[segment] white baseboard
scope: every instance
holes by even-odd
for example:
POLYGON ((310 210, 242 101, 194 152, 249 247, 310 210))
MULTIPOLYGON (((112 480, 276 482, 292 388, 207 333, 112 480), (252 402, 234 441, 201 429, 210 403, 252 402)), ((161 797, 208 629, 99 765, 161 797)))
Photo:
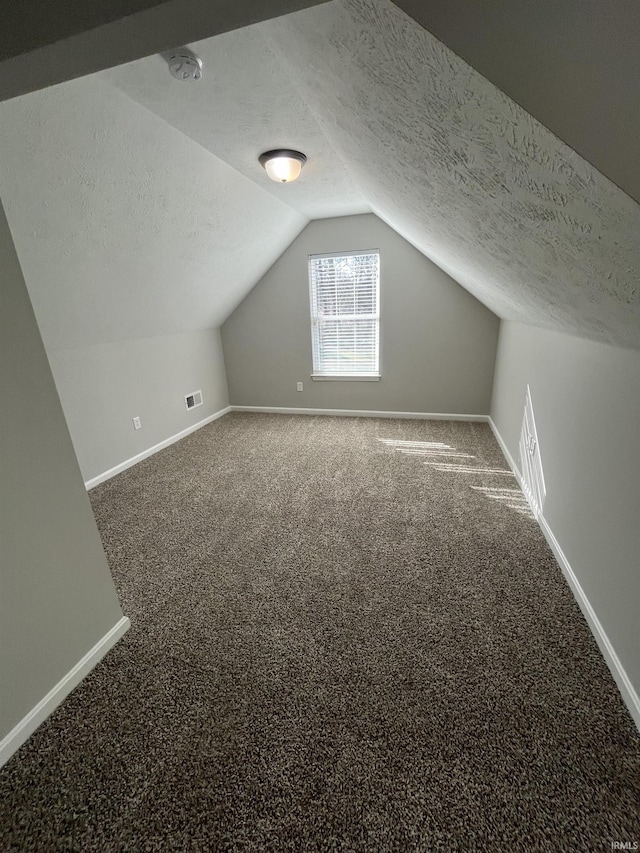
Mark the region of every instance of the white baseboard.
POLYGON ((223 409, 186 428, 180 432, 174 435, 130 458, 97 476, 85 482, 85 486, 88 491, 103 482, 174 443, 231 411, 232 407, 228 406, 223 409))
MULTIPOLYGON (((524 481, 520 472, 507 446, 490 416, 489 415, 488 422, 504 456, 517 480, 520 487, 523 492, 524 496, 528 499, 527 491, 524 487, 524 481)), ((537 513, 535 508, 529 501, 531 509, 537 519, 537 513)))
MULTIPOLYGON (((596 613, 560 545, 543 514, 534 512, 539 525, 568 583, 598 645, 633 720, 640 732, 640 698, 625 670, 596 613)), ((508 463, 522 488, 523 483, 521 475, 508 449, 493 420, 489 417, 489 424, 508 463)), ((526 496, 526 489, 522 491, 526 496)))
POLYGON ((639 731, 640 729, 640 698, 633 686, 590 602, 580 584, 566 557, 545 518, 541 515, 538 520, 543 533, 567 580, 594 636, 631 715, 639 731))
POLYGON ((282 414, 294 414, 320 416, 360 417, 373 418, 444 420, 479 422, 488 422, 490 416, 484 415, 433 413, 380 411, 366 410, 306 408, 243 406, 231 405, 230 409, 234 412, 248 412, 282 414))
POLYGON ((125 633, 130 626, 130 620, 126 617, 122 617, 90 650, 44 697, 0 742, 0 767, 2 767, 17 750, 94 667, 125 633))

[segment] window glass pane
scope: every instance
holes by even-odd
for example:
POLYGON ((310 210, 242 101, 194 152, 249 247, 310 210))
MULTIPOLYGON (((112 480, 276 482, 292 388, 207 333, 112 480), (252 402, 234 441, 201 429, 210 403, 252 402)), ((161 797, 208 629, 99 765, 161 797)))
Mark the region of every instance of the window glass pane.
POLYGON ((343 255, 310 256, 309 265, 314 373, 327 375, 342 374, 366 375, 379 373, 379 251, 370 251, 343 255))

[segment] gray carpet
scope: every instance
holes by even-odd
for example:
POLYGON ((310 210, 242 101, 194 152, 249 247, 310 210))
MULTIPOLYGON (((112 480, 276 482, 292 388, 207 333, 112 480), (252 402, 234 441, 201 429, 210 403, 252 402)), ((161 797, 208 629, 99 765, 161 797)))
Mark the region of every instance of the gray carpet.
POLYGON ((640 740, 586 624, 486 425, 459 423, 230 414, 93 490, 90 496, 124 610, 132 619, 130 632, 1 771, 1 849, 21 851, 338 851, 611 850, 611 842, 640 840, 640 740))

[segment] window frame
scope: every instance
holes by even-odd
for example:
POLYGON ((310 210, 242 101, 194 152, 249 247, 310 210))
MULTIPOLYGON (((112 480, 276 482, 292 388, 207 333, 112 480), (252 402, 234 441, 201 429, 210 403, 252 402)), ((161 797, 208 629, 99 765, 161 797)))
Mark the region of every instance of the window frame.
MULTIPOLYGON (((379 381, 381 377, 381 361, 380 332, 381 312, 380 308, 381 296, 381 254, 378 248, 369 249, 313 253, 308 255, 308 274, 312 348, 312 363, 313 367, 311 377, 312 381, 379 381), (372 316, 366 315, 375 322, 375 349, 377 365, 375 371, 346 373, 323 371, 319 369, 320 354, 317 349, 317 334, 318 318, 316 293, 312 271, 313 261, 325 258, 335 259, 361 256, 377 255, 377 273, 374 293, 376 310, 372 316)), ((340 317, 353 318, 355 315, 336 315, 332 318, 339 321, 340 317)))

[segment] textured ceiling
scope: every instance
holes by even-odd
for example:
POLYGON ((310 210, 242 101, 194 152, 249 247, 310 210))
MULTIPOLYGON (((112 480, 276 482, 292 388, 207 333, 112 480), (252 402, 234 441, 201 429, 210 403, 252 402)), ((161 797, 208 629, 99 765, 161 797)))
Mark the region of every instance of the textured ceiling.
POLYGON ((640 347, 640 206, 388 0, 337 0, 263 25, 299 80, 302 92, 375 212, 501 316, 626 346, 640 347))
POLYGON ((56 348, 218 326, 310 219, 372 210, 502 317, 640 349, 640 207, 500 91, 387 0, 334 0, 328 3, 193 45, 206 63, 203 80, 191 86, 172 79, 161 57, 153 57, 0 105, 0 190, 46 345, 56 348), (310 157, 299 182, 286 186, 272 184, 256 160, 262 150, 283 145, 301 148, 310 157))
POLYGON ((370 212, 370 208, 356 188, 353 180, 307 106, 299 90, 297 75, 291 75, 271 47, 260 26, 251 26, 191 45, 204 63, 203 78, 195 85, 172 79, 163 58, 155 56, 114 69, 102 75, 133 99, 152 111, 281 200, 311 219, 370 212), (303 151, 309 157, 302 179, 288 186, 279 185, 270 180, 258 162, 258 157, 263 151, 283 147, 303 151))
POLYGON ((637 106, 640 87, 640 3, 636 0, 484 0, 393 0, 396 4, 459 56, 493 83, 632 197, 640 203, 640 169, 638 165, 638 140, 640 136, 640 111, 637 106))
POLYGON ((306 219, 188 138, 105 83, 89 77, 0 105, 0 193, 46 347, 54 349, 159 335, 218 326, 304 227, 306 219))

